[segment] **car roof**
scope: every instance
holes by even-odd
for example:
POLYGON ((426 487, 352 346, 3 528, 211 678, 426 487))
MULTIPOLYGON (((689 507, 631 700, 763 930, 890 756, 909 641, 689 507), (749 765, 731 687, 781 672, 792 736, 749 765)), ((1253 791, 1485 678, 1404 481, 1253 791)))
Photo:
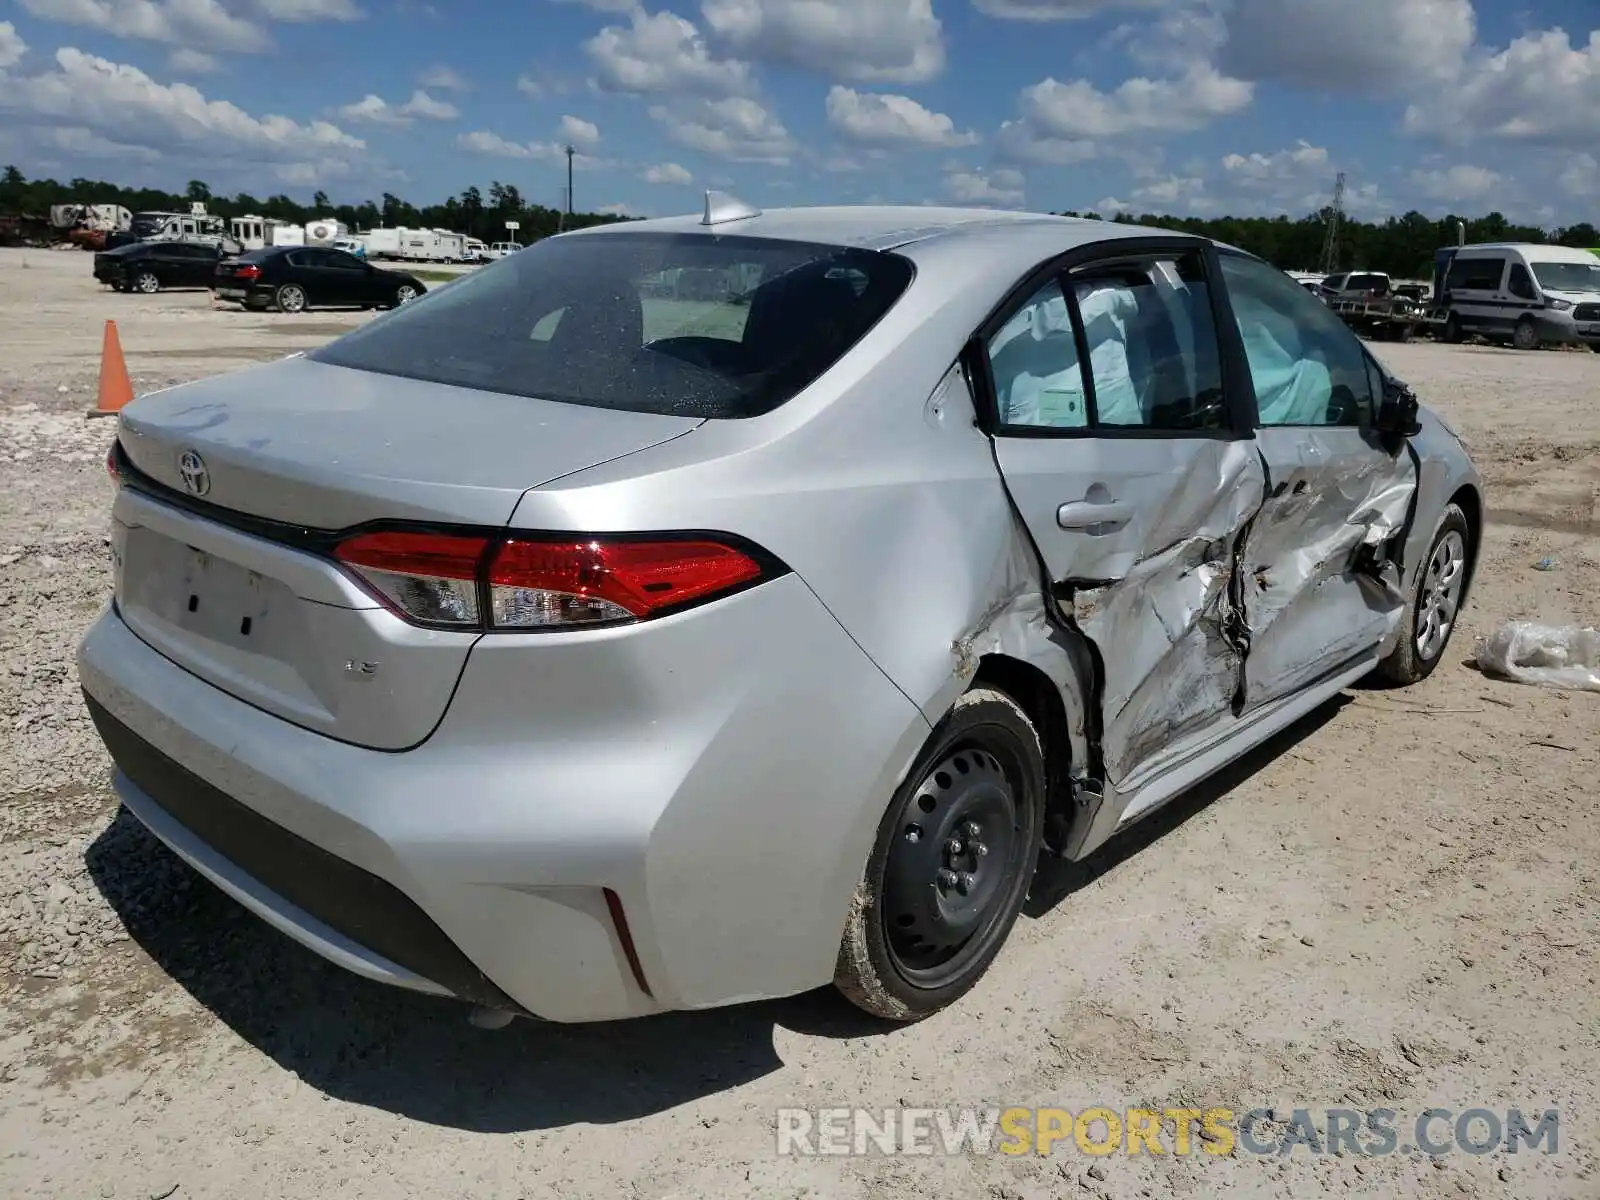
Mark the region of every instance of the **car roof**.
POLYGON ((822 206, 772 209, 750 217, 706 226, 697 214, 588 227, 562 234, 557 238, 625 236, 643 233, 764 238, 901 253, 916 263, 919 273, 931 272, 952 290, 972 288, 988 293, 1008 287, 1044 262, 1082 246, 1153 236, 1180 236, 1203 242, 1211 240, 1173 230, 1092 219, 990 209, 919 206, 822 206))
POLYGON ((882 206, 813 206, 770 209, 751 217, 706 226, 698 214, 607 224, 575 230, 565 236, 591 236, 638 232, 683 233, 747 236, 884 250, 895 249, 916 242, 981 234, 999 228, 1048 227, 1056 234, 1086 244, 1107 238, 1164 232, 1150 228, 1084 218, 1061 217, 1048 214, 976 208, 886 205, 882 206))
POLYGON ((1457 248, 1457 255, 1470 257, 1480 253, 1504 254, 1517 253, 1531 262, 1561 262, 1587 264, 1595 262, 1597 255, 1585 249, 1543 244, 1506 242, 1465 245, 1457 248))

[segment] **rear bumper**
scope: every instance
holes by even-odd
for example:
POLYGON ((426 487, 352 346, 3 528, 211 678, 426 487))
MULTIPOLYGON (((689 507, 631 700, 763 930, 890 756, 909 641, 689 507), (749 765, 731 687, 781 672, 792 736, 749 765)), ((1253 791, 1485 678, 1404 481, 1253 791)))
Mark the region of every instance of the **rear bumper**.
POLYGON ((370 978, 562 1021, 604 1020, 798 993, 830 981, 848 905, 888 794, 927 733, 926 721, 841 630, 801 581, 791 576, 650 626, 490 644, 473 652, 450 710, 429 741, 404 754, 367 750, 312 733, 227 696, 154 652, 109 608, 85 636, 78 658, 86 698, 118 769, 117 789, 131 811, 195 867, 265 920, 326 958, 370 978), (648 993, 639 986, 605 894, 619 898, 648 993))

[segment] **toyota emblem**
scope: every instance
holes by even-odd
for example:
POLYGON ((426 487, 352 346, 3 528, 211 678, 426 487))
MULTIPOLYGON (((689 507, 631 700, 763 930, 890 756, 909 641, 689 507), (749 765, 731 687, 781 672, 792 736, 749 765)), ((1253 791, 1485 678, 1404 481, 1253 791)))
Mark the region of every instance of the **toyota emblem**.
POLYGON ((196 451, 189 449, 181 454, 178 462, 179 472, 185 489, 194 496, 205 496, 210 488, 210 476, 204 461, 196 451))

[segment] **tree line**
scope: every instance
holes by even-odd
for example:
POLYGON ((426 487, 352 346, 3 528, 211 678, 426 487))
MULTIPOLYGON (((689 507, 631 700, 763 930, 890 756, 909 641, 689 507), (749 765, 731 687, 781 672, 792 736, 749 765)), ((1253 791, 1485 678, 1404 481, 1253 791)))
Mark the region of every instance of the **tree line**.
MULTIPOLYGON (((0 215, 45 216, 52 205, 67 203, 115 203, 134 211, 186 211, 190 202, 204 202, 208 211, 225 218, 254 214, 300 224, 319 218, 338 219, 353 230, 398 226, 451 229, 490 242, 506 239, 505 221, 520 222, 516 240, 526 243, 571 228, 614 222, 625 218, 595 213, 564 214, 558 210, 527 203, 514 185, 493 181, 485 193, 474 185, 440 203, 419 208, 391 193, 357 204, 334 204, 319 190, 308 206, 282 194, 259 198, 243 192, 230 196, 214 194, 204 181, 190 181, 182 194, 131 188, 97 180, 29 180, 13 165, 0 174, 0 215)), ((1600 249, 1600 231, 1587 222, 1554 229, 1515 224, 1498 211, 1474 218, 1451 214, 1438 219, 1413 211, 1375 223, 1341 219, 1335 269, 1363 268, 1406 278, 1430 278, 1436 249, 1457 243, 1457 221, 1464 223, 1467 242, 1521 241, 1600 249)), ((1251 252, 1286 270, 1321 270, 1330 209, 1301 216, 1196 218, 1186 216, 1117 214, 1114 221, 1174 229, 1209 237, 1251 252)), ((1095 217, 1099 214, 1067 210, 1062 215, 1095 217)))
MULTIPOLYGON (((1498 211, 1474 218, 1452 213, 1436 220, 1414 210, 1379 222, 1340 220, 1334 270, 1360 269, 1383 272, 1398 278, 1431 279, 1436 250, 1458 244, 1458 222, 1464 225, 1466 243, 1521 242, 1600 249, 1600 231, 1587 222, 1551 229, 1513 223, 1498 211)), ((1328 266, 1323 260, 1331 209, 1326 209, 1296 219, 1288 216, 1199 218, 1170 215, 1117 214, 1113 221, 1159 227, 1201 235, 1252 253, 1285 270, 1321 271, 1328 266)), ((1061 215, 1095 217, 1099 214, 1068 212, 1061 215)))
POLYGON ((132 211, 188 211, 191 202, 204 202, 207 212, 227 219, 252 214, 298 224, 319 219, 334 219, 357 231, 380 227, 443 228, 490 242, 510 240, 504 223, 509 220, 520 222, 515 239, 525 243, 568 229, 615 222, 625 218, 599 213, 565 214, 559 210, 526 202, 516 186, 492 181, 486 194, 474 185, 438 204, 418 207, 390 193, 383 193, 381 203, 368 200, 358 204, 335 204, 320 190, 307 206, 282 193, 260 198, 245 192, 229 195, 215 194, 204 181, 192 180, 181 194, 148 188, 131 188, 104 181, 78 178, 63 182, 52 179, 28 180, 16 166, 8 166, 0 175, 0 215, 45 217, 53 205, 73 203, 120 205, 132 211))

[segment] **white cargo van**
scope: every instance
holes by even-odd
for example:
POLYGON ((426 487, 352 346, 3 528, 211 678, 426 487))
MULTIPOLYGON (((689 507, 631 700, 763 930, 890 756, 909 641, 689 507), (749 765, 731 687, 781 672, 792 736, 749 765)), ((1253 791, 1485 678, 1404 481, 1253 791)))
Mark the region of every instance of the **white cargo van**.
POLYGON ((1439 299, 1444 309, 1445 340, 1458 341, 1470 334, 1511 342, 1519 349, 1532 350, 1547 344, 1584 343, 1600 347, 1600 257, 1587 250, 1535 244, 1504 243, 1461 246, 1451 255, 1439 299))

